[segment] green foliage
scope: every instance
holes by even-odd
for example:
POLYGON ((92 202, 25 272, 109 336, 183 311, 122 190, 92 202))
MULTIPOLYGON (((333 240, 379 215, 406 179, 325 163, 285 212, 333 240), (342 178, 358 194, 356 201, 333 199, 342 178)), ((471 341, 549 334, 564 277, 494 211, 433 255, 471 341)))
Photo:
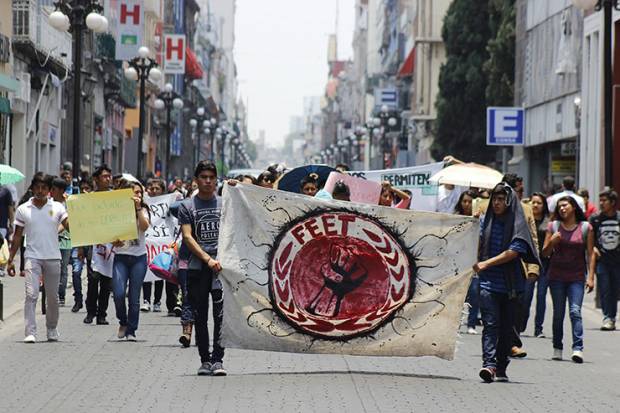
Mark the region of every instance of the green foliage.
POLYGON ((486 106, 512 106, 514 98, 515 38, 516 10, 514 0, 454 0, 446 15, 442 34, 446 48, 447 60, 441 69, 439 83, 439 95, 437 101, 438 116, 436 126, 436 138, 432 148, 432 154, 437 160, 449 154, 463 160, 485 163, 495 159, 495 149, 486 146, 486 106))

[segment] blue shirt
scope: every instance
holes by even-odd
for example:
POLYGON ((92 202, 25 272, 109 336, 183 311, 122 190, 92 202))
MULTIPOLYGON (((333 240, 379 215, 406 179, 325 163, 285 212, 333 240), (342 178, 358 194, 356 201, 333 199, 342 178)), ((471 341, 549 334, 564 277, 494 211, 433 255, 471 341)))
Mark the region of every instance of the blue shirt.
MULTIPOLYGON (((504 273, 504 266, 513 265, 515 268, 515 288, 517 292, 523 292, 525 285, 525 279, 521 276, 520 259, 517 258, 506 264, 492 267, 479 273, 480 288, 497 293, 508 293, 508 289, 506 283, 504 273)), ((492 258, 504 252, 503 246, 504 228, 505 224, 503 220, 494 219, 491 227, 489 245, 489 257, 492 258)), ((524 240, 518 239, 514 239, 506 249, 517 252, 521 256, 527 253, 527 244, 524 240)))

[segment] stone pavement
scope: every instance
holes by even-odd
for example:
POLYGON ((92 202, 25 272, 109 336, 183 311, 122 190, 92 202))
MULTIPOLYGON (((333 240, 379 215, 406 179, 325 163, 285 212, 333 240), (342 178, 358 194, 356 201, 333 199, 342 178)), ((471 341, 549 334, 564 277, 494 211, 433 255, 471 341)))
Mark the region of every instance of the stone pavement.
MULTIPOLYGON (((620 363, 617 356, 620 342, 620 332, 599 332, 600 315, 591 306, 584 308, 585 336, 585 364, 577 365, 569 361, 551 361, 552 348, 550 339, 523 338, 529 354, 525 359, 513 361, 509 369, 510 383, 482 384, 477 375, 480 364, 480 336, 461 335, 455 361, 447 361, 431 358, 389 358, 295 354, 234 350, 227 350, 225 364, 229 372, 228 377, 199 377, 195 375, 199 360, 196 348, 183 349, 176 342, 181 329, 177 319, 161 313, 142 313, 137 343, 119 342, 115 339, 116 329, 113 306, 109 308, 111 326, 83 325, 84 311, 72 315, 69 300, 62 310, 59 329, 62 335, 59 343, 22 344, 23 323, 21 311, 9 318, 0 331, 0 412, 247 412, 251 411, 314 412, 338 411, 343 412, 473 411, 556 412, 571 411, 620 412, 620 363)), ((39 337, 45 337, 44 319, 39 316, 39 337)), ((570 348, 570 335, 567 324, 565 331, 569 341, 565 346, 570 348)), ((550 310, 545 331, 550 334, 550 310)), ((22 281, 18 279, 4 279, 6 283, 22 281)))

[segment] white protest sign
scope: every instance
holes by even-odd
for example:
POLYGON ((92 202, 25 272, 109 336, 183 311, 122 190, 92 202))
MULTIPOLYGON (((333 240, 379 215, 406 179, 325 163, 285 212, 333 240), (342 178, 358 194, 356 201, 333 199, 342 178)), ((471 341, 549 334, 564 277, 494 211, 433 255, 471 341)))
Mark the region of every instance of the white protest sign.
MULTIPOLYGON (((169 214, 170 205, 176 201, 179 197, 179 193, 174 193, 155 197, 146 197, 144 202, 149 206, 150 214, 151 224, 145 234, 145 238, 147 251, 147 262, 150 263, 154 257, 175 240, 180 229, 176 218, 169 214)), ((148 270, 144 282, 159 280, 150 270, 148 270)))

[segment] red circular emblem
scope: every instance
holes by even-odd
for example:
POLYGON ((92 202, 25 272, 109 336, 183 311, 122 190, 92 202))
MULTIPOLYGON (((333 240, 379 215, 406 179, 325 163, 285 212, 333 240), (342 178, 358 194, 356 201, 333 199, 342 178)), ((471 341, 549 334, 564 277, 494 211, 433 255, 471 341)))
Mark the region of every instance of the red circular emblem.
POLYGON ((384 323, 392 314, 409 300, 411 288, 411 271, 408 257, 404 250, 392 235, 378 223, 367 217, 348 212, 326 212, 303 219, 281 234, 275 246, 269 269, 272 300, 273 307, 285 320, 299 330, 312 335, 330 339, 346 339, 372 331, 384 323))

